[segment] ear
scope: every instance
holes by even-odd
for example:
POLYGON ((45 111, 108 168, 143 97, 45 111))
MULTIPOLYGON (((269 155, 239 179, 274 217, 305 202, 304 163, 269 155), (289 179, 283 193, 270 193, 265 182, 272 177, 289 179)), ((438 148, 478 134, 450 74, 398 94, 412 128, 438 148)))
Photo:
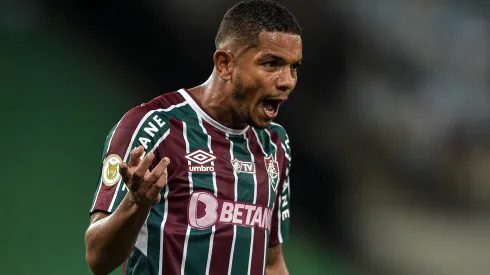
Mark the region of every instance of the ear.
POLYGON ((233 55, 229 52, 224 50, 218 50, 214 53, 213 57, 216 70, 218 74, 222 79, 226 81, 231 80, 232 76, 233 69, 234 63, 234 59, 233 55))

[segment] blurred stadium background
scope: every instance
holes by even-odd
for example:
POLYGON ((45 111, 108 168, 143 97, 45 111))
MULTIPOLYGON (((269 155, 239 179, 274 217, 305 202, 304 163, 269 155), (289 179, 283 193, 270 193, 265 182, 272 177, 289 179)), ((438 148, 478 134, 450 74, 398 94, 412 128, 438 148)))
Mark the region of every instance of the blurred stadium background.
MULTIPOLYGON (((304 30, 304 64, 301 69, 299 83, 289 102, 282 108, 278 121, 288 129, 293 147, 293 236, 284 248, 291 274, 322 274, 481 275, 490 273, 490 82, 490 28, 488 17, 490 6, 488 1, 395 0, 283 1, 298 18, 304 30)), ((81 1, 1 0, 0 5, 0 76, 3 158, 0 240, 0 274, 90 274, 85 264, 83 235, 88 223, 88 212, 95 188, 100 156, 105 136, 113 125, 128 109, 163 93, 200 84, 211 72, 215 33, 223 13, 237 1, 214 0, 158 1, 81 1)))

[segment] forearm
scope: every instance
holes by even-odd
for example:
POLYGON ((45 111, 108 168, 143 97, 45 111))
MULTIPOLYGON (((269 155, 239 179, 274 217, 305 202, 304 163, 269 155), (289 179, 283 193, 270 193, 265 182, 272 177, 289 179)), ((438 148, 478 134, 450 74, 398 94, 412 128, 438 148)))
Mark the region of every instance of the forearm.
POLYGON ((266 275, 289 275, 289 273, 285 264, 283 260, 282 262, 274 264, 270 264, 266 266, 266 275))
POLYGON ((151 208, 147 207, 143 208, 132 203, 126 196, 114 213, 102 219, 91 224, 87 231, 85 236, 86 250, 86 259, 89 266, 94 274, 107 274, 122 264, 131 252, 137 239, 138 234, 147 218, 149 212, 151 208))
POLYGON ((289 275, 284 259, 282 252, 282 245, 280 244, 276 244, 268 248, 267 254, 266 271, 266 275, 289 275))

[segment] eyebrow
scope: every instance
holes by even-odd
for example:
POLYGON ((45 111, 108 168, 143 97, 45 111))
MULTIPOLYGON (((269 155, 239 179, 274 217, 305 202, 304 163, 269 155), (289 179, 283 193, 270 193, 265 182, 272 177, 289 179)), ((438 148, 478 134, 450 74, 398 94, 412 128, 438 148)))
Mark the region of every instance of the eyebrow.
MULTIPOLYGON (((271 59, 285 61, 285 59, 279 56, 272 54, 266 54, 260 59, 271 59)), ((301 64, 303 61, 303 57, 301 57, 301 59, 293 63, 294 64, 301 64)))

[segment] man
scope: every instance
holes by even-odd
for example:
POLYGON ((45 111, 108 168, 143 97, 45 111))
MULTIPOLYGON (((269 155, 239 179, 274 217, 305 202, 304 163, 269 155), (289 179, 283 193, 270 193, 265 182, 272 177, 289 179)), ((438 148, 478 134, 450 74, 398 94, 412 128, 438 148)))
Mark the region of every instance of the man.
POLYGON ((292 14, 279 4, 264 0, 242 1, 227 11, 221 23, 216 39, 216 51, 214 55, 214 69, 208 80, 200 86, 165 94, 127 112, 108 135, 103 153, 102 171, 91 211, 91 221, 85 237, 87 263, 94 274, 107 274, 123 263, 127 274, 288 274, 282 253, 281 243, 289 237, 289 187, 290 149, 287 134, 281 126, 271 122, 277 115, 280 106, 289 96, 296 84, 298 67, 302 60, 302 45, 300 27, 292 14))

